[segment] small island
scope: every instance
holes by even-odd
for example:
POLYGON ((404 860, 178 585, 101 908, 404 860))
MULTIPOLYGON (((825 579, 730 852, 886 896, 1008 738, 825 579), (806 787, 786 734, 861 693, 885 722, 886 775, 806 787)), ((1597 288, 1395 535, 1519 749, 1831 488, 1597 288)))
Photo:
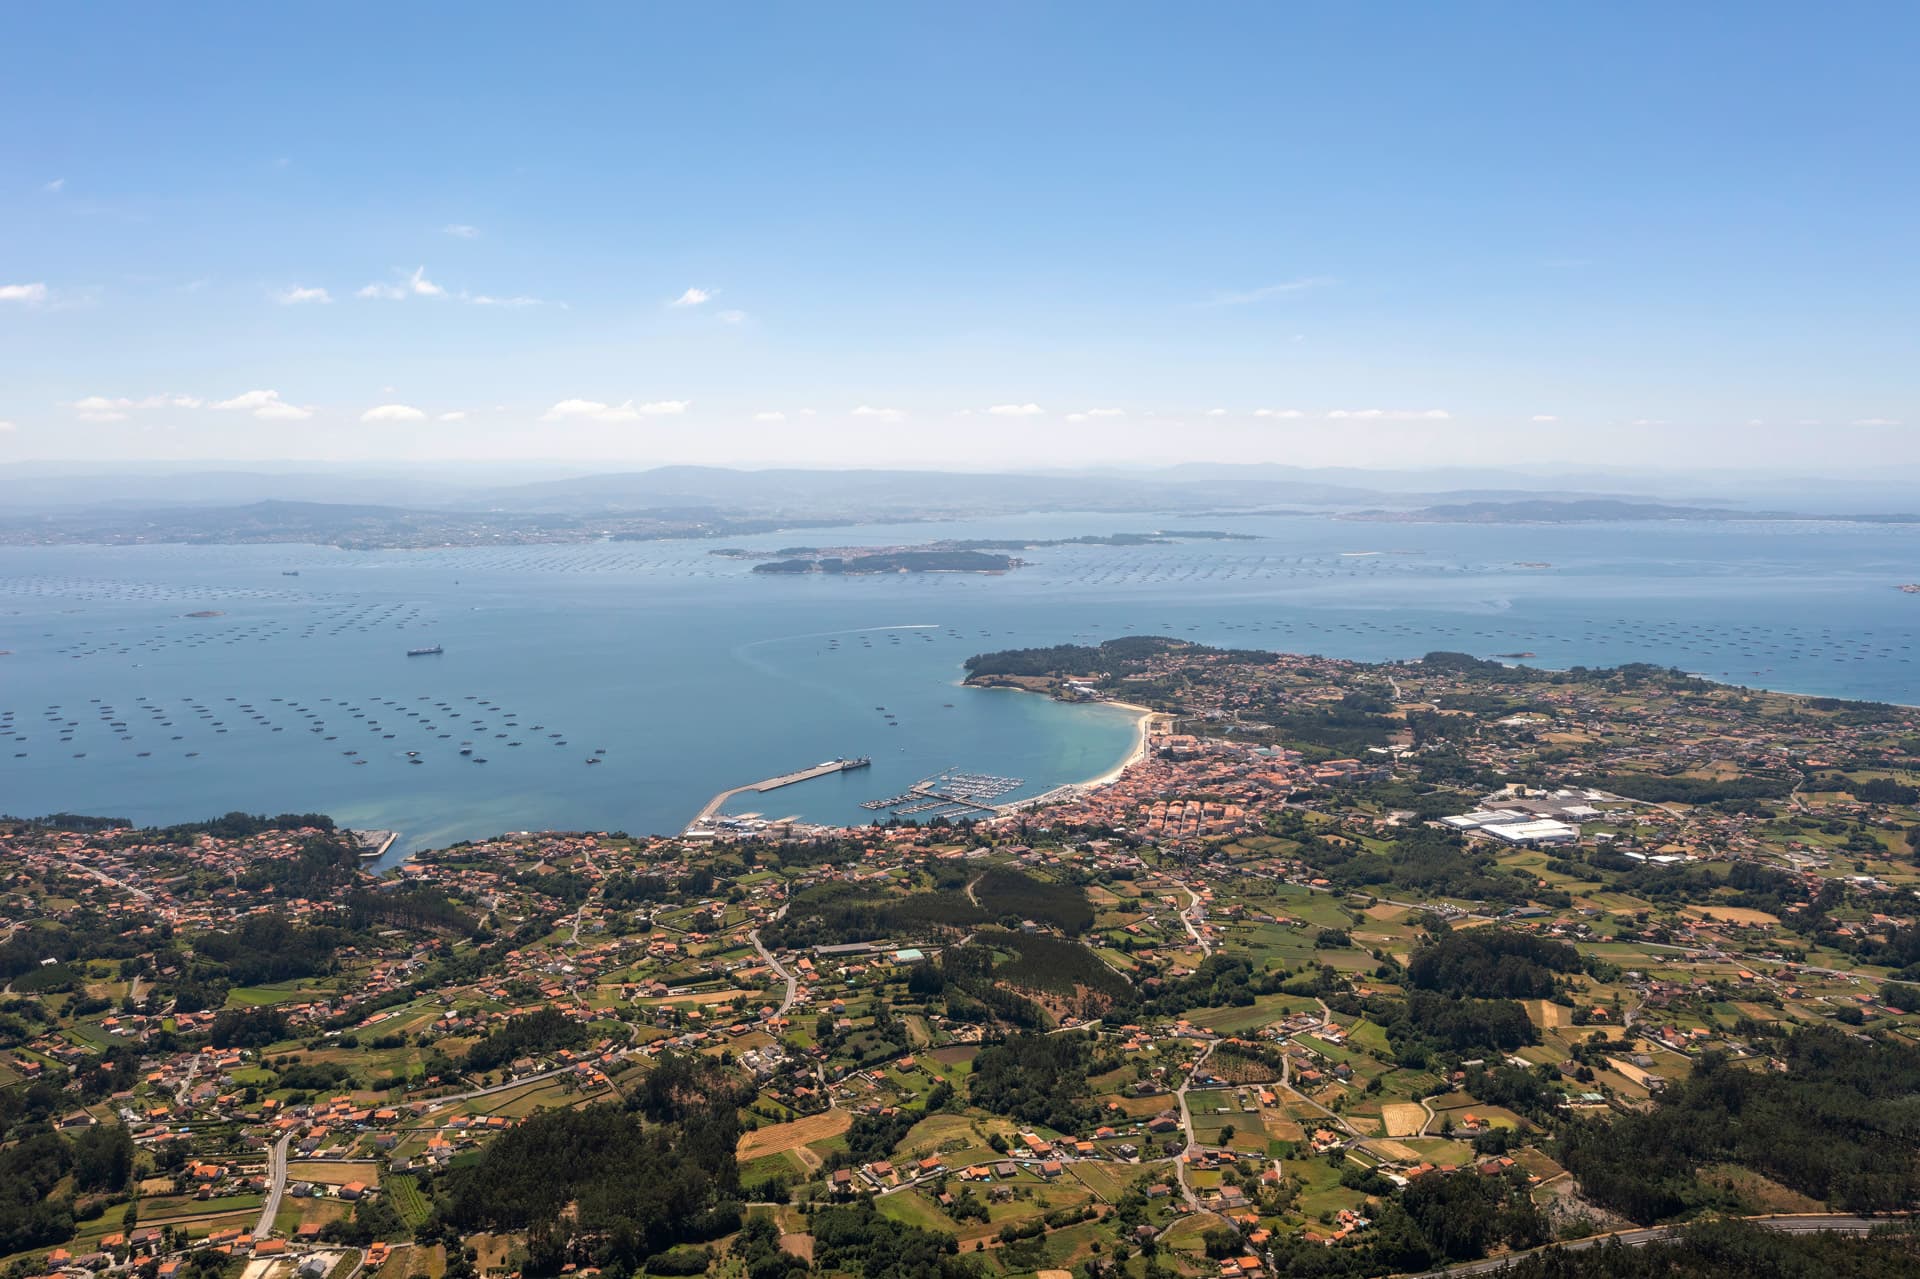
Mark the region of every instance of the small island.
POLYGON ((1004 554, 965 550, 903 550, 861 555, 782 559, 756 564, 751 572, 762 574, 824 574, 947 573, 1005 573, 1024 562, 1004 554))
POLYGON ((862 574, 932 572, 1000 574, 1025 564, 1011 553, 1028 549, 1073 546, 1133 547, 1170 544, 1179 540, 1257 540, 1254 535, 1207 530, 1169 530, 1150 532, 1121 532, 1063 538, 951 539, 904 546, 790 546, 767 552, 732 546, 712 549, 708 554, 733 560, 759 560, 751 571, 764 574, 862 574))

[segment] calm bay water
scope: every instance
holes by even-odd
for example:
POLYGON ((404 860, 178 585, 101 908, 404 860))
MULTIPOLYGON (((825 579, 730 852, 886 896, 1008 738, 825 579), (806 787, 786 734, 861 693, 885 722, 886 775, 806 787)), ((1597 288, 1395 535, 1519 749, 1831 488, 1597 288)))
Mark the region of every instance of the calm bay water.
MULTIPOLYGON (((1210 518, 1180 522, 1260 535, 1259 540, 1030 550, 1028 566, 1008 576, 764 577, 696 542, 362 553, 311 547, 0 548, 0 752, 0 811, 106 813, 156 823, 233 810, 323 810, 352 825, 401 829, 406 849, 521 828, 677 830, 713 792, 834 756, 869 754, 875 766, 737 802, 732 808, 850 823, 871 816, 857 806, 948 766, 1025 778, 1022 795, 1104 772, 1130 749, 1133 721, 1120 711, 957 687, 965 656, 989 649, 1157 632, 1217 643, 1387 660, 1447 647, 1486 656, 1531 650, 1543 666, 1655 661, 1738 683, 1839 696, 1920 703, 1920 599, 1893 588, 1920 578, 1920 533, 1847 524, 1703 523, 1516 527, 1364 524, 1317 517, 1210 518), (444 656, 406 658, 405 649, 435 644, 444 656)), ((1061 536, 1152 528, 1163 517, 1052 516, 776 535, 735 543, 771 548, 803 541, 880 545, 962 536, 1061 536)))

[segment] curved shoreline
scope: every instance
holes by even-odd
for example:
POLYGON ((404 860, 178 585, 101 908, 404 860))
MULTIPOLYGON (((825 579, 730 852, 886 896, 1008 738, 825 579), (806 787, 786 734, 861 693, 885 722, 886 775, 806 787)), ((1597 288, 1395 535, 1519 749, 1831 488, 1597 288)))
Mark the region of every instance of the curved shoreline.
MULTIPOLYGON (((1079 797, 1118 781, 1127 769, 1143 761, 1149 753, 1151 729, 1154 720, 1166 714, 1134 703, 1110 701, 1074 704, 1113 707, 1133 714, 1135 718, 1135 737, 1133 746, 1123 758, 1105 772, 1086 780, 1061 784, 1039 794, 997 806, 997 815, 1004 816, 1041 805, 1060 802, 1079 797)), ((1044 696, 1031 690, 1001 685, 1015 692, 1044 696)))

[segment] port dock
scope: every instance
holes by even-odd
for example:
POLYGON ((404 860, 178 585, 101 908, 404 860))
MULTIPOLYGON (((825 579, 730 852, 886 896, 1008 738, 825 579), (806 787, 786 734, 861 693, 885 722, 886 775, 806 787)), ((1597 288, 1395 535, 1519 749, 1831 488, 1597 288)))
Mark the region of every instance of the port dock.
POLYGON ((862 808, 877 812, 891 810, 894 816, 937 816, 951 818, 993 816, 1000 811, 995 801, 1024 784, 1023 779, 949 769, 943 772, 916 782, 904 793, 862 803, 862 808))
POLYGON ((832 774, 869 767, 872 761, 867 756, 826 761, 808 768, 794 771, 719 792, 708 801, 685 829, 688 834, 708 827, 712 820, 729 801, 742 794, 767 792, 832 774))
POLYGON ((399 838, 398 831, 382 830, 352 830, 347 833, 355 839, 359 847, 358 855, 363 860, 373 860, 385 855, 399 838))

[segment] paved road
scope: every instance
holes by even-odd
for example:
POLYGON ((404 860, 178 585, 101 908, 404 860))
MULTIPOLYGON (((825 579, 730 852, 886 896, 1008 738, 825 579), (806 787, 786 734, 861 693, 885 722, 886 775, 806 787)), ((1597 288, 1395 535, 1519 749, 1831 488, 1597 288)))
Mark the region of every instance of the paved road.
POLYGON ((1192 916, 1197 915, 1204 921, 1204 915, 1199 897, 1191 888, 1181 885, 1189 897, 1189 904, 1186 910, 1180 912, 1180 917, 1195 945, 1205 954, 1211 954, 1212 946, 1204 940, 1197 928, 1192 916))
MULTIPOLYGON (((1817 1233, 1825 1231, 1848 1234, 1865 1234, 1887 1221, 1840 1215, 1808 1214, 1758 1217, 1744 1219, 1766 1228, 1794 1234, 1817 1233)), ((1684 1224, 1635 1229, 1590 1237, 1554 1246, 1570 1252, 1602 1245, 1609 1240, 1618 1240, 1622 1245, 1632 1247, 1643 1246, 1686 1230, 1684 1224)), ((1454 1279, 1459 1276, 1498 1273, 1519 1258, 1534 1254, 1523 1253, 1512 1256, 1460 1264, 1452 1267, 1424 1272, 1409 1279, 1454 1279)))
POLYGON ((155 902, 153 893, 87 865, 69 860, 67 864, 69 868, 110 886, 117 887, 139 898, 150 906, 155 902))
POLYGON ((176 1106, 184 1106, 201 1064, 202 1054, 196 1052, 191 1059, 184 1077, 176 1089, 175 1096, 176 1106))
POLYGON ((269 1149, 268 1172, 268 1189, 260 1217, 252 1232, 252 1237, 258 1241, 269 1236, 286 1188, 288 1171, 288 1153, 293 1133, 287 1132, 269 1149))
POLYGON ((762 960, 785 982, 786 991, 777 1014, 784 1017, 797 999, 797 977, 784 967, 763 945, 757 929, 749 933, 749 939, 762 960))
MULTIPOLYGON (((1186 1140, 1183 1155, 1189 1156, 1199 1148, 1193 1127, 1187 1093, 1192 1082, 1214 1050, 1217 1042, 1210 1041, 1184 1077, 1180 1086, 1175 1093, 1182 1130, 1186 1140)), ((1195 1211, 1203 1210, 1199 1197, 1187 1180, 1188 1163, 1184 1157, 1175 1161, 1176 1179, 1188 1206, 1195 1211)))
POLYGON ((574 1067, 568 1066, 504 1082, 459 1093, 428 1099, 434 1108, 520 1087, 572 1073, 574 1067))

